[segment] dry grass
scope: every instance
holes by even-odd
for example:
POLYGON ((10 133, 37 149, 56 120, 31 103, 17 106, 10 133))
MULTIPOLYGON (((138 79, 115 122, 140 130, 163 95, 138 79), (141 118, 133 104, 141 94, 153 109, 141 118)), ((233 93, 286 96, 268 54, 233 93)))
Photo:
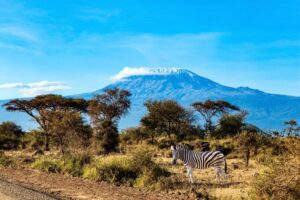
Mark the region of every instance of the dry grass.
MULTIPOLYGON (((271 147, 259 150, 258 154, 255 158, 251 155, 249 168, 244 168, 244 161, 238 151, 234 152, 227 157, 228 169, 228 180, 215 181, 215 176, 213 168, 203 170, 197 169, 194 170, 194 179, 196 183, 192 186, 188 183, 185 170, 183 166, 180 162, 175 166, 170 164, 171 160, 169 148, 160 148, 155 145, 149 145, 145 141, 140 144, 122 146, 125 155, 116 154, 110 157, 115 159, 124 157, 128 159, 132 153, 140 149, 148 149, 152 154, 153 160, 161 167, 168 170, 172 175, 168 177, 160 179, 152 179, 158 182, 156 186, 154 182, 156 190, 163 190, 170 193, 181 194, 181 196, 191 196, 192 189, 197 192, 206 193, 218 199, 248 199, 253 198, 253 194, 258 192, 255 187, 259 177, 266 171, 270 171, 273 167, 281 155, 273 155, 271 147)), ((298 140, 286 138, 281 141, 286 143, 284 151, 292 155, 296 155, 294 159, 299 164, 300 159, 298 155, 300 144, 298 140)), ((18 159, 30 156, 33 152, 15 151, 6 152, 7 155, 18 159)), ((231 139, 225 139, 227 140, 211 141, 212 146, 223 145, 228 145, 230 142, 235 143, 231 139)), ((89 176, 97 176, 97 171, 92 168, 85 168, 84 175, 89 176)), ((144 179, 137 182, 133 181, 130 185, 145 185, 144 181, 149 179, 144 179)), ((58 156, 57 152, 46 152, 46 157, 56 157, 58 156)), ((92 160, 100 160, 105 164, 102 157, 93 155, 92 160)), ((109 156, 106 161, 113 166, 114 160, 110 162, 109 156)), ((154 176, 145 172, 145 174, 149 177, 154 176)), ((126 168, 127 164, 123 163, 126 168)), ((121 159, 122 163, 125 159, 121 159)), ((286 166, 290 166, 288 162, 286 166)))
POLYGON ((200 191, 204 189, 211 195, 219 199, 247 199, 252 188, 252 185, 255 180, 255 176, 263 169, 266 167, 260 165, 254 160, 250 161, 250 165, 246 170, 243 160, 239 159, 228 159, 228 179, 219 181, 215 180, 215 173, 213 168, 205 169, 204 170, 198 169, 194 169, 193 173, 195 184, 192 186, 189 184, 185 174, 185 169, 183 165, 179 162, 176 166, 170 165, 171 159, 169 158, 162 157, 156 159, 158 163, 167 167, 168 170, 174 174, 174 176, 177 176, 182 183, 178 186, 178 190, 182 192, 189 190, 193 187, 197 191, 200 191), (234 166, 239 168, 234 170, 234 166))

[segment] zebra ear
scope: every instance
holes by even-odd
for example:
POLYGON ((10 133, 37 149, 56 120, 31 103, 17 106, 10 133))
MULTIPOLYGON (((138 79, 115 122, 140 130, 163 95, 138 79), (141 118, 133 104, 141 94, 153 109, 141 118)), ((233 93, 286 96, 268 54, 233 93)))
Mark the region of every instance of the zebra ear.
POLYGON ((176 146, 172 145, 171 148, 171 150, 176 150, 176 146))

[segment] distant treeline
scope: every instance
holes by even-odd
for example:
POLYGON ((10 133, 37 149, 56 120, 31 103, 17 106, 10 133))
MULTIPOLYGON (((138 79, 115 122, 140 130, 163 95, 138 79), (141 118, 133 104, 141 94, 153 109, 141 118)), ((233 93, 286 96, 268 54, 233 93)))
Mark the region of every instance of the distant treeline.
MULTIPOLYGON (((66 98, 59 95, 41 95, 29 100, 24 100, 18 99, 12 100, 4 105, 7 111, 16 112, 23 112, 30 116, 39 126, 39 130, 34 130, 25 135, 21 128, 12 122, 3 122, 0 126, 0 149, 7 149, 17 148, 21 143, 23 146, 30 145, 35 149, 43 145, 45 150, 49 150, 51 145, 58 147, 63 154, 69 147, 86 147, 90 145, 100 146, 104 153, 109 153, 117 150, 120 138, 118 130, 118 123, 121 117, 125 116, 129 112, 131 103, 130 98, 131 95, 129 91, 116 88, 107 90, 102 94, 96 95, 93 99, 88 101, 80 98, 66 98), (89 124, 85 119, 83 115, 88 115, 91 119, 89 124)), ((221 100, 208 100, 204 102, 195 102, 191 104, 191 108, 187 109, 174 100, 149 100, 144 104, 148 111, 145 116, 141 119, 138 127, 128 129, 124 131, 124 135, 129 132, 134 137, 139 139, 150 138, 153 144, 156 137, 165 134, 169 139, 173 136, 179 141, 184 138, 194 136, 202 138, 208 137, 221 138, 238 135, 243 131, 252 132, 260 132, 261 130, 253 125, 244 123, 248 113, 240 108, 225 101, 221 100)), ((286 122, 287 128, 281 132, 272 132, 274 137, 279 137, 285 135, 298 137, 300 129, 296 120, 291 120, 286 122)))

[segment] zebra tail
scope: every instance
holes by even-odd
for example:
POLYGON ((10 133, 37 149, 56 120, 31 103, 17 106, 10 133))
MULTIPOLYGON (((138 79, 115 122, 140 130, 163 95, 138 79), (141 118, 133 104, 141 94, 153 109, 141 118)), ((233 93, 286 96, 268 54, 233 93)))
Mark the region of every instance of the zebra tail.
POLYGON ((224 170, 227 175, 227 162, 225 156, 224 159, 225 163, 224 170))

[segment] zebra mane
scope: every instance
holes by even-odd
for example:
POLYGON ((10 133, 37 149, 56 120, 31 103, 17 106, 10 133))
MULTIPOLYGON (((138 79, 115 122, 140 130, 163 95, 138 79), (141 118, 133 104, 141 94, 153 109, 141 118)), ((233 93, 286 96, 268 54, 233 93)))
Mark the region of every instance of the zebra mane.
POLYGON ((177 144, 176 147, 176 149, 182 149, 189 150, 193 150, 191 148, 184 144, 177 144))

